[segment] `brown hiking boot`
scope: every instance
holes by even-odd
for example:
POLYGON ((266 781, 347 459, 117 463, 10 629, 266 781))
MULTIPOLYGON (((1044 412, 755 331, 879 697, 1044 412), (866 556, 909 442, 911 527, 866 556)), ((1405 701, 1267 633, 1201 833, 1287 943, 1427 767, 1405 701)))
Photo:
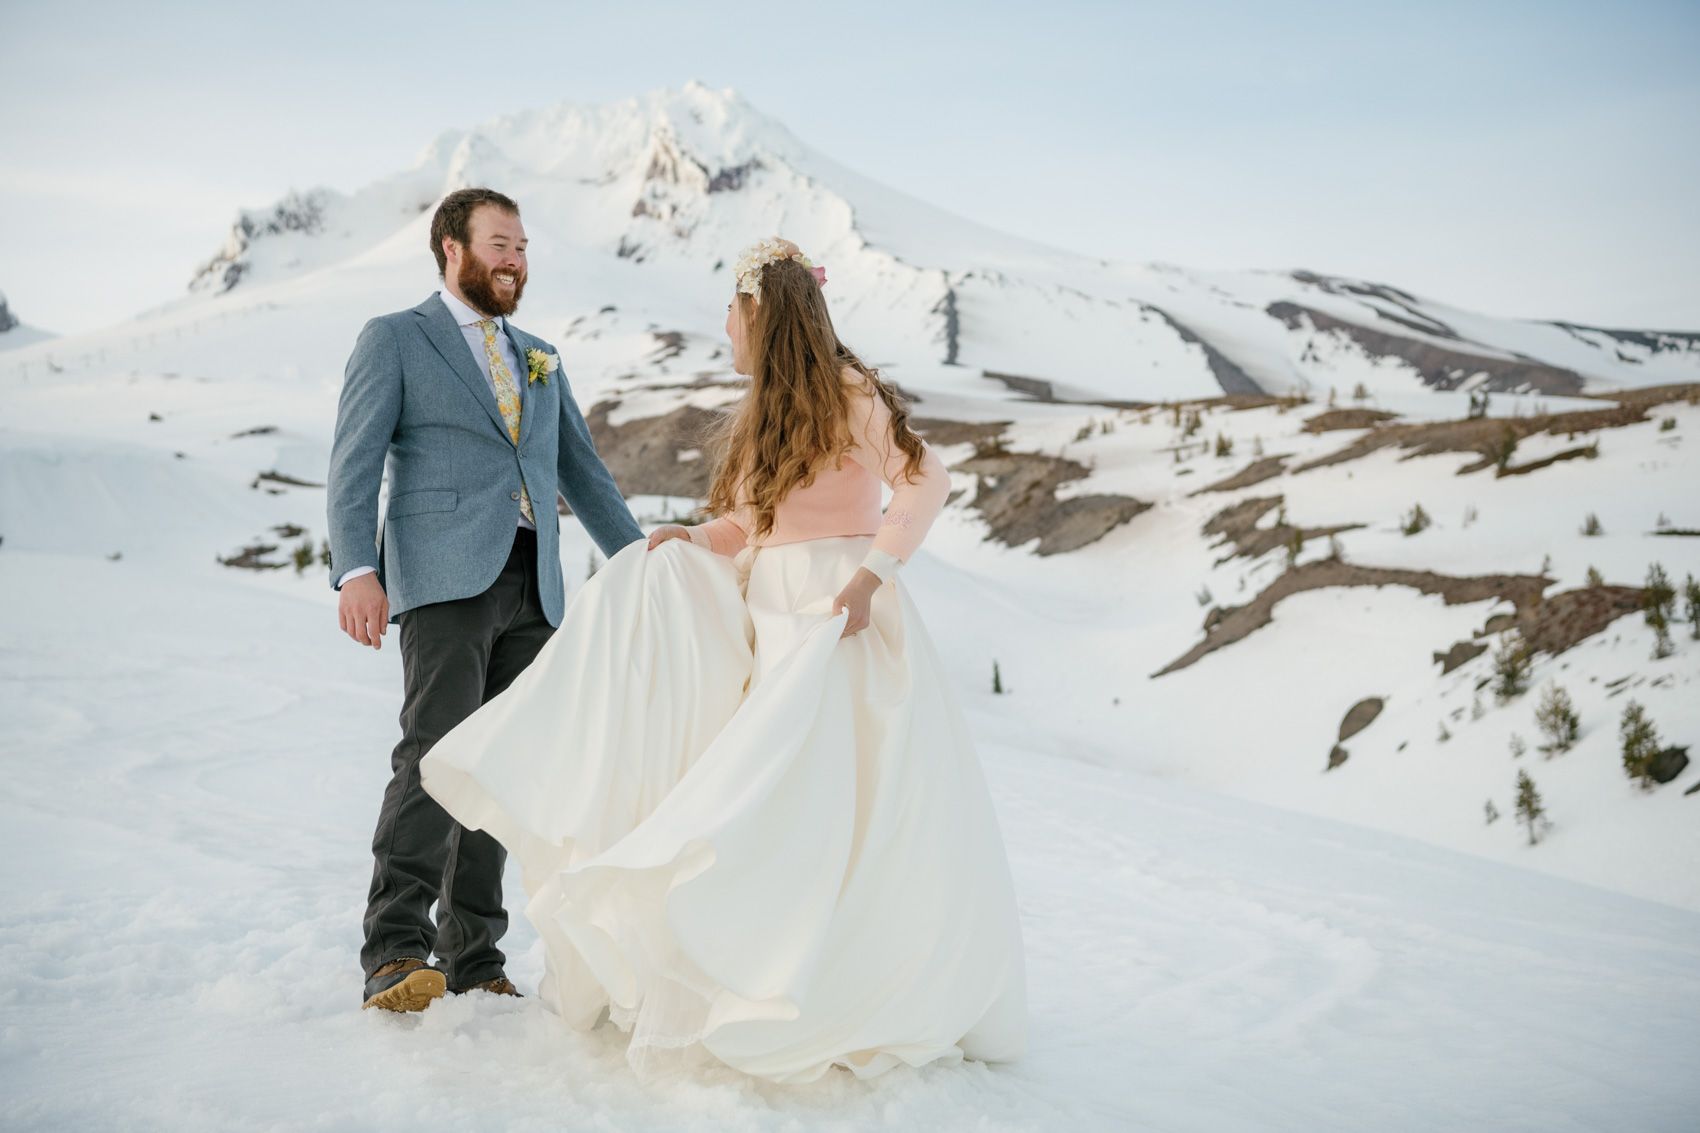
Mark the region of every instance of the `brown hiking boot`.
POLYGON ((512 982, 506 976, 498 976, 470 986, 464 989, 458 989, 452 994, 462 994, 472 991, 484 991, 496 994, 523 997, 512 982))
POLYGON ((404 957, 382 964, 365 983, 363 1008, 376 1007, 392 1011, 405 1012, 422 1010, 445 992, 445 977, 443 972, 429 966, 420 958, 404 957))

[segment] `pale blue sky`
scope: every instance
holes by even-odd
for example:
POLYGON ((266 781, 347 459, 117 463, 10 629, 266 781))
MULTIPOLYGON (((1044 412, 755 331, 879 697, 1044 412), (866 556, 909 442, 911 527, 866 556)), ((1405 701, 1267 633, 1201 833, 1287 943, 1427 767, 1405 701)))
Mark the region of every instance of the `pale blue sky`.
POLYGON ((562 101, 605 101, 695 79, 733 88, 817 149, 874 178, 973 219, 1057 246, 1109 257, 1210 267, 1307 268, 1384 281, 1493 314, 1700 331, 1700 4, 1690 2, 1254 3, 737 3, 216 3, 0 0, 0 286, 26 321, 65 333, 104 325, 181 293, 194 267, 217 249, 238 207, 263 207, 289 189, 325 184, 347 191, 406 166, 439 130, 562 101))

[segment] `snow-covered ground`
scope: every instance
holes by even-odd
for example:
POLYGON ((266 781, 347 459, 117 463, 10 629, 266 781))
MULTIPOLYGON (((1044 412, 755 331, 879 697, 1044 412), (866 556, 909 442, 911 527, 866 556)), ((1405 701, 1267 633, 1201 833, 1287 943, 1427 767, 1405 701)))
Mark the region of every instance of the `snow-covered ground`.
MULTIPOLYGON (((401 701, 399 652, 356 648, 337 632, 331 592, 316 579, 252 578, 207 561, 12 549, 0 550, 0 587, 9 596, 0 678, 7 789, 0 803, 0 851, 10 866, 0 933, 0 1052, 7 1127, 50 1130, 863 1129, 1441 1130, 1690 1129, 1694 1089, 1678 1063, 1700 1034, 1700 915, 1343 823, 1241 800, 1126 767, 1122 744, 1061 751, 1045 708, 1022 695, 963 689, 1012 855, 1028 950, 1033 1044, 1023 1062, 902 1070, 865 1084, 835 1076, 808 1088, 765 1088, 728 1076, 640 1088, 612 1032, 573 1033, 532 998, 458 997, 411 1018, 359 1011, 358 947, 371 833, 401 701)), ((533 992, 543 963, 534 931, 518 914, 504 943, 521 990, 533 992)), ((915 583, 924 610, 945 609, 935 578, 915 583)), ((510 875, 509 909, 524 907, 510 875)))
MULTIPOLYGON (((1150 676, 1199 642, 1206 608, 1247 602, 1283 571, 1283 552, 1226 560, 1200 528, 1235 500, 1280 494, 1293 524, 1365 524, 1338 537, 1348 563, 1456 574, 1548 572, 1565 591, 1597 566, 1608 582, 1638 586, 1656 560, 1677 583, 1700 570, 1700 539, 1651 534, 1656 525, 1700 529, 1700 406, 1670 402, 1639 425, 1522 441, 1518 463, 1598 438, 1600 454, 1519 476, 1457 475, 1470 453, 1403 459, 1395 449, 1222 493, 1191 494, 1266 454, 1289 454, 1289 469, 1348 445, 1358 432, 1303 433, 1330 386, 1416 421, 1464 417, 1467 394, 1428 390, 1411 370, 1282 328, 1262 308, 1298 300, 1341 319, 1384 304, 1271 275, 1101 264, 986 232, 854 176, 731 102, 693 89, 612 108, 542 112, 439 138, 414 169, 353 198, 295 197, 322 228, 235 242, 195 291, 120 325, 5 352, 0 364, 0 825, 8 899, 1 917, 0 1125, 34 1129, 1342 1129, 1690 1129, 1699 1098, 1676 1057, 1700 1036, 1699 765, 1648 793, 1622 775, 1616 719, 1633 696, 1671 744, 1700 738, 1700 645, 1679 622, 1664 660, 1637 614, 1557 657, 1537 656, 1529 695, 1473 711, 1487 655, 1441 677, 1432 657, 1510 607, 1382 586, 1309 590, 1281 601, 1271 624, 1164 677, 1150 676), (724 389, 641 389, 724 374, 722 269, 747 239, 782 229, 830 264, 829 298, 849 340, 917 396, 921 417, 1004 422, 1011 450, 1067 456, 1091 470, 1057 495, 1125 494, 1153 505, 1087 547, 1055 556, 989 541, 972 472, 905 573, 971 716, 1014 863, 1028 946, 1032 1052, 1011 1066, 940 1066, 785 1090, 712 1075, 650 1091, 630 1078, 614 1033, 571 1033, 533 999, 455 998, 407 1019, 358 1011, 358 953, 372 830, 398 728, 402 671, 393 633, 376 653, 341 635, 324 567, 253 572, 217 562, 262 541, 272 563, 325 536, 323 481, 342 365, 365 318, 416 303, 436 286, 416 210, 450 183, 485 177, 520 187, 534 259, 521 325, 557 342, 581 407, 619 397, 612 424, 725 399, 724 389), (1167 413, 1024 401, 981 369, 1054 380, 1057 394, 1154 400, 1219 392, 1201 351, 1143 304, 1158 303, 1271 389, 1311 388, 1319 402, 1286 410, 1205 408, 1198 436, 1183 440, 1167 413), (1565 684, 1582 715, 1582 742, 1550 760, 1538 753, 1532 708, 1548 679, 1565 684), (1536 780, 1554 825, 1534 847, 1515 823, 1512 798, 1520 767, 1536 780), (1364 696, 1388 698, 1340 768, 1324 771, 1342 714, 1364 696), (959 365, 945 365, 941 300, 957 302, 959 365), (1435 524, 1405 537, 1399 520, 1420 501, 1435 524), (744 191, 706 188, 709 174, 742 168, 744 191), (659 350, 656 330, 682 333, 678 355, 659 350), (1221 433, 1232 455, 1197 452, 1221 433)), ((1689 354, 1464 313, 1425 298, 1422 309, 1475 341, 1577 367, 1600 390, 1696 377, 1689 354)), ((505 944, 522 991, 534 992, 543 957, 517 912, 505 944)), ((1495 415, 1601 406, 1581 398, 1495 396, 1495 415)), ((571 597, 593 554, 570 519, 561 551, 571 597)), ((692 501, 633 497, 645 523, 692 501)))

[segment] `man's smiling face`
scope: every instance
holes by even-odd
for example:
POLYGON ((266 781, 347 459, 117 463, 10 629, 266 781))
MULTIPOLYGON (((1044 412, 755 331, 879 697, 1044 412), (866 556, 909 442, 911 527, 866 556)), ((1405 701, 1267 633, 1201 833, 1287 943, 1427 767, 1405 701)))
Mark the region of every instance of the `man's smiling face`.
POLYGON ((463 248, 451 239, 445 241, 449 269, 462 298, 475 309, 488 316, 508 316, 517 308, 528 277, 526 254, 527 239, 519 217, 495 205, 482 203, 472 213, 468 220, 469 241, 463 248))

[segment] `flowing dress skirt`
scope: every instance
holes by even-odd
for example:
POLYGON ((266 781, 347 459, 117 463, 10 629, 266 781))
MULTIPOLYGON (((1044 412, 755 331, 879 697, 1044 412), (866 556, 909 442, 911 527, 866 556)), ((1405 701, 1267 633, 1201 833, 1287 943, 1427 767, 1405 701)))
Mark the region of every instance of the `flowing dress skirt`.
POLYGON ((907 1062, 1014 1059, 1023 1051, 1026 1015, 1022 941, 1006 850, 965 720, 918 613, 899 578, 876 591, 867 629, 840 640, 847 615, 830 609, 871 545, 873 536, 847 536, 752 548, 729 560, 682 540, 624 547, 577 592, 555 634, 511 685, 438 741, 421 762, 423 786, 463 826, 488 830, 520 864, 527 914, 546 947, 541 1000, 574 1027, 591 1029, 603 1015, 630 1035, 627 1058, 640 1073, 717 1061, 774 1082, 809 1082, 838 1064, 865 1078, 907 1062))

